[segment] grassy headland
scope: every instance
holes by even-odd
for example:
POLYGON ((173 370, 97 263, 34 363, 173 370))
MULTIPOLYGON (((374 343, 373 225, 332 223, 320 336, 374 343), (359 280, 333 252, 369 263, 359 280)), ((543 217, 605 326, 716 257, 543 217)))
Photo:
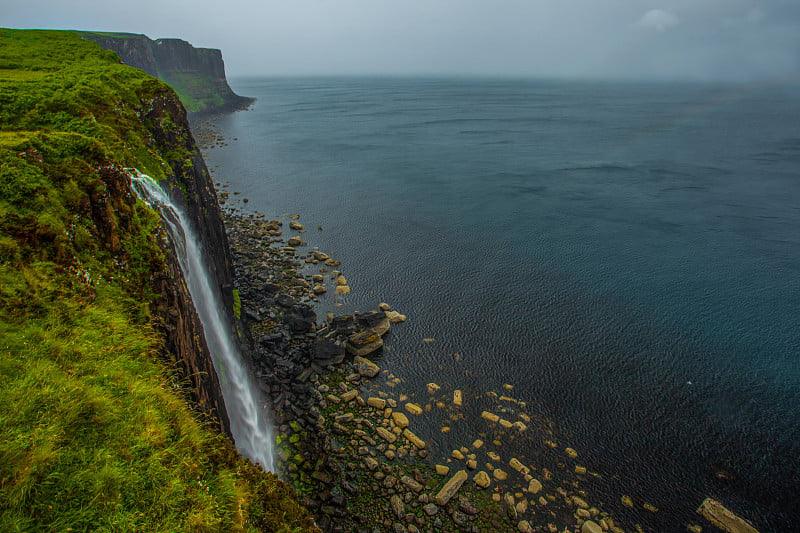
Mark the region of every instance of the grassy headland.
MULTIPOLYGON (((197 531, 238 530, 293 531, 314 528, 290 490, 273 475, 261 471, 236 453, 231 444, 190 406, 154 325, 152 275, 164 269, 158 216, 129 193, 122 168, 135 167, 159 179, 171 176, 175 164, 191 164, 179 147, 157 143, 146 113, 158 100, 177 98, 167 84, 119 63, 115 55, 71 32, 0 30, 0 530, 5 531, 197 531)), ((164 115, 158 128, 180 128, 164 115)))

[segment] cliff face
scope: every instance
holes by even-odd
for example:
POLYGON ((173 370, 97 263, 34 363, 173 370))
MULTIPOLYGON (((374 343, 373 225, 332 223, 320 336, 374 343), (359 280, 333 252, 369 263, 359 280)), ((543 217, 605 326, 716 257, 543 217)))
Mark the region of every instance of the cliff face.
POLYGON ((131 34, 83 33, 82 37, 96 42, 105 49, 114 51, 125 64, 142 70, 169 83, 173 86, 190 115, 194 116, 242 108, 250 104, 254 100, 234 94, 227 81, 221 51, 216 49, 195 48, 189 43, 180 39, 164 39, 152 40, 145 35, 131 34))
MULTIPOLYGON (((130 531, 175 531, 204 530, 316 531, 312 521, 287 485, 237 454, 230 441, 208 423, 210 416, 224 432, 229 427, 218 381, 197 314, 159 216, 132 192, 127 168, 134 167, 170 186, 195 222, 211 259, 217 285, 231 307, 230 262, 227 241, 208 173, 189 130, 186 114, 176 94, 166 83, 119 62, 117 55, 70 32, 0 29, 0 206, 0 436, 0 531, 101 530, 112 522, 130 531), (208 415, 200 418, 192 405, 208 415)), ((142 66, 152 61, 142 46, 130 44, 142 66)))

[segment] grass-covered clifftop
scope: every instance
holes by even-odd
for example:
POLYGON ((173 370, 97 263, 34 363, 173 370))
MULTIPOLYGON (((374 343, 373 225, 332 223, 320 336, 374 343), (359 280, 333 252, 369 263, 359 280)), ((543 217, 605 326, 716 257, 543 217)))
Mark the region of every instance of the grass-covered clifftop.
POLYGON ((71 32, 0 30, 0 531, 154 531, 303 530, 314 527, 290 490, 272 474, 265 474, 236 453, 229 441, 188 405, 185 380, 181 380, 164 348, 164 339, 155 326, 159 297, 152 282, 165 268, 167 260, 159 245, 162 234, 158 217, 129 191, 124 167, 135 167, 158 178, 170 177, 181 164, 192 164, 183 147, 158 143, 151 132, 180 128, 163 114, 158 125, 148 123, 154 106, 177 97, 167 85, 138 70, 119 64, 115 55, 71 32))

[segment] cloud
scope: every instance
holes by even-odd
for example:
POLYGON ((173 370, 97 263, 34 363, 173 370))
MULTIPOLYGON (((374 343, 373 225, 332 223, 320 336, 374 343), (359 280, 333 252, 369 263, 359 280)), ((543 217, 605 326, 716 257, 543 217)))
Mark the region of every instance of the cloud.
POLYGON ((680 21, 676 15, 670 12, 660 9, 653 9, 644 14, 633 26, 649 29, 653 29, 659 32, 664 32, 678 25, 680 21))

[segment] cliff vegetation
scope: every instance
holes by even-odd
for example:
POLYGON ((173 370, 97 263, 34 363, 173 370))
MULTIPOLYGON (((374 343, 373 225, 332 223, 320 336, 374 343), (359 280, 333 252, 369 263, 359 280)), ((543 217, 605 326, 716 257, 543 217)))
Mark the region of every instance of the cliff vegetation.
POLYGON ((163 142, 163 138, 188 136, 178 116, 152 112, 178 100, 166 83, 118 62, 117 56, 72 32, 0 30, 0 531, 230 531, 297 531, 315 528, 287 486, 237 454, 229 440, 216 429, 218 423, 190 406, 193 384, 177 370, 181 364, 166 352, 163 330, 171 325, 155 280, 161 276, 170 261, 160 245, 163 235, 157 215, 130 193, 125 167, 135 167, 157 178, 169 178, 194 161, 185 144, 163 142))

